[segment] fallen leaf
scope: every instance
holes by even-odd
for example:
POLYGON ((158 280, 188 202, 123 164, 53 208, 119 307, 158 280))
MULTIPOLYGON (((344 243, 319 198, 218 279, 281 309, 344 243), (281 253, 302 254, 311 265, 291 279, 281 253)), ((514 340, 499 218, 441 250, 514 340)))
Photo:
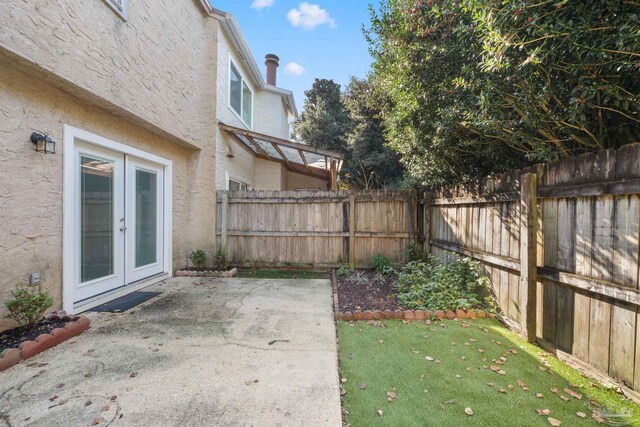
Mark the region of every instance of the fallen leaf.
POLYGON ((466 407, 464 410, 465 413, 469 416, 473 416, 474 414, 473 410, 469 407, 466 407))
POLYGON ((547 369, 546 367, 542 366, 538 366, 538 369, 541 371, 546 371, 547 369))
POLYGON ((561 395, 560 398, 565 401, 569 401, 570 399, 567 397, 563 395, 561 395))
POLYGON ((576 415, 581 418, 585 418, 586 416, 587 415, 583 412, 576 412, 576 415))
POLYGON ((492 382, 486 384, 490 387, 493 387, 494 385, 494 383, 490 383, 492 382))
POLYGON ((344 387, 340 386, 340 395, 343 396, 347 393, 346 389, 344 387))
POLYGON ((427 356, 424 358, 428 361, 432 361, 434 360, 431 356, 427 356))
POLYGON ((556 419, 550 417, 549 416, 548 421, 551 426, 557 427, 561 426, 562 422, 556 419))
POLYGON ((362 390, 364 390, 366 388, 366 384, 362 383, 357 386, 362 390))
POLYGON ((111 406, 107 404, 107 405, 102 406, 100 409, 101 412, 104 412, 109 411, 110 407, 111 406))
POLYGON ((116 395, 112 395, 114 396, 111 396, 110 400, 113 401, 117 400, 117 396, 116 395))
POLYGON ((513 391, 515 388, 513 385, 509 384, 508 387, 508 389, 513 391))
POLYGON ((387 394, 387 399, 389 402, 393 402, 396 397, 396 393, 392 391, 388 391, 387 394))
POLYGON ((499 370, 498 373, 500 375, 504 375, 502 376, 506 375, 506 371, 502 370, 499 370))
POLYGON ((564 392, 579 400, 581 400, 583 396, 581 394, 574 391, 568 388, 564 388, 564 392))
POLYGON ((89 406, 93 403, 92 402, 91 400, 87 400, 84 404, 84 406, 89 406))
POLYGON ((484 353, 486 351, 483 349, 478 349, 479 354, 480 353, 484 353))
POLYGON ((538 415, 542 415, 547 416, 550 414, 550 410, 548 409, 535 409, 535 410, 538 415))
POLYGON ((605 420, 599 413, 595 412, 592 415, 593 420, 597 422, 598 423, 604 423, 605 421, 605 420))
POLYGON ((138 373, 137 372, 133 372, 130 374, 130 378, 134 378, 137 377, 138 373))
POLYGON ((491 365, 490 368, 492 371, 497 372, 500 370, 500 367, 496 365, 491 365))
POLYGON ((462 377, 460 376, 462 375, 456 374, 456 378, 458 378, 458 379, 462 377))
POLYGON ((58 406, 64 405, 64 404, 68 403, 69 400, 67 399, 62 399, 58 402, 58 406))
POLYGON ((378 409, 376 412, 379 417, 382 418, 383 416, 383 411, 378 409))
POLYGON ((383 344, 384 342, 384 340, 380 339, 377 341, 379 344, 383 344))
POLYGON ((554 387, 555 388, 551 388, 550 390, 551 392, 556 394, 558 393, 558 389, 554 387))
POLYGON ((542 398, 545 396, 541 393, 536 393, 536 398, 542 398))
POLYGON ((64 387, 65 384, 63 383, 61 383, 57 385, 56 388, 60 389, 64 387))
POLYGON ((347 382, 347 378, 343 378, 345 377, 341 378, 341 382, 343 383, 346 383, 347 382))
POLYGON ((477 340, 473 338, 469 339, 470 342, 476 342, 477 340))
POLYGON ((104 420, 105 419, 101 417, 97 417, 92 421, 91 426, 95 426, 101 424, 104 420))
POLYGON ((434 363, 437 364, 441 364, 441 361, 437 359, 436 359, 434 363))
POLYGON ((501 393, 506 393, 506 390, 501 388, 497 390, 501 393))
POLYGON ((594 400, 590 400, 590 402, 589 403, 594 406, 597 407, 601 407, 601 406, 598 402, 594 400))
POLYGON ((417 350, 413 350, 411 351, 415 354, 419 354, 420 352, 417 350))

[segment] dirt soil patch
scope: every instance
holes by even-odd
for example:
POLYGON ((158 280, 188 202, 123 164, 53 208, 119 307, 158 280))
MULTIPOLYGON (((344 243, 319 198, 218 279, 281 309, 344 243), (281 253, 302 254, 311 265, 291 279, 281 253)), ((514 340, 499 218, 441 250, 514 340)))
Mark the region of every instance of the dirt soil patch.
POLYGON ((340 312, 359 310, 390 310, 403 309, 396 301, 396 296, 393 284, 396 280, 396 276, 388 276, 384 282, 374 280, 375 276, 375 272, 363 272, 363 283, 356 283, 345 277, 337 276, 338 300, 340 312))
POLYGON ((24 326, 5 331, 0 333, 0 354, 4 349, 17 348, 22 341, 35 340, 35 338, 42 334, 50 333, 54 328, 62 328, 69 321, 60 320, 54 319, 56 320, 43 320, 37 323, 34 328, 30 329, 24 326))

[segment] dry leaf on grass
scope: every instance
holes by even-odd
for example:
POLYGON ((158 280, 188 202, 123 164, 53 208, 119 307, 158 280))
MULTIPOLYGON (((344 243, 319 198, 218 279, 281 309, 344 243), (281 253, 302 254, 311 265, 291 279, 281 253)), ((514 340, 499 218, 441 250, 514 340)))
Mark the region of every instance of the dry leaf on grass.
POLYGON ((565 401, 569 401, 570 400, 567 396, 561 395, 560 398, 565 401))
POLYGON ((346 395, 347 392, 345 388, 341 386, 340 387, 340 395, 342 396, 346 395))
POLYGON ((424 358, 428 361, 432 361, 434 360, 433 357, 429 356, 427 356, 424 358))
POLYGON ((558 394, 558 389, 554 387, 555 388, 552 388, 549 390, 553 393, 558 394))
POLYGON ((549 416, 548 421, 551 426, 557 427, 561 426, 562 422, 556 419, 550 417, 549 416))
POLYGON ((388 391, 387 394, 387 399, 389 402, 393 402, 394 401, 396 397, 396 393, 393 391, 388 391))
POLYGON ((576 412, 576 415, 581 418, 585 418, 586 416, 587 415, 583 412, 576 412))
POLYGON ((381 419, 383 416, 383 411, 378 409, 377 411, 376 409, 376 413, 381 419))
POLYGON ((366 388, 366 384, 362 383, 360 385, 359 383, 359 387, 362 391, 363 390, 366 388))
POLYGON ((473 408, 467 407, 464 410, 464 412, 469 416, 473 416, 474 414, 473 410, 471 409, 473 408))
POLYGON ((537 414, 543 416, 541 415, 548 416, 550 414, 550 410, 548 409, 535 409, 535 410, 537 414))
POLYGON ((574 391, 568 388, 564 388, 564 392, 579 400, 581 400, 583 396, 581 394, 574 391))
POLYGON ((536 398, 542 398, 545 396, 541 393, 536 393, 536 398))

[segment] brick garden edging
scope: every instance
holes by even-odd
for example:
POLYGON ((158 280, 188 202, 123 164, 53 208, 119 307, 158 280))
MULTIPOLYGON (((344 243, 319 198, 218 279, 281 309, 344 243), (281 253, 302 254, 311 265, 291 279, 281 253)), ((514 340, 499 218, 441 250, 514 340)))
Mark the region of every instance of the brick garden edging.
POLYGON ((469 310, 465 312, 464 310, 452 311, 444 311, 440 310, 434 311, 429 310, 425 311, 411 310, 383 310, 368 310, 362 311, 358 309, 353 312, 348 311, 346 312, 335 311, 335 320, 349 321, 370 320, 393 319, 413 320, 438 319, 469 319, 491 317, 495 317, 493 313, 488 313, 482 310, 469 310))
POLYGON ((223 278, 232 278, 238 274, 238 268, 234 268, 225 272, 221 271, 207 270, 202 271, 188 270, 177 270, 175 274, 176 277, 200 277, 223 278))
POLYGON ((59 310, 44 317, 49 320, 59 320, 68 322, 61 328, 55 328, 49 333, 41 334, 34 340, 23 341, 17 348, 6 349, 0 355, 0 372, 18 363, 22 360, 26 360, 67 340, 78 335, 90 328, 90 319, 84 316, 70 316, 63 310, 59 310))

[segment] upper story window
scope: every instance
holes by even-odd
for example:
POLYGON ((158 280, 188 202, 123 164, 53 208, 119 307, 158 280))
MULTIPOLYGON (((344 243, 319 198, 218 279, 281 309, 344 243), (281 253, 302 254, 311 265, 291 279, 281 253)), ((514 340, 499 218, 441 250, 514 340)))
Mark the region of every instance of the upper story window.
POLYGON ((252 126, 253 102, 253 93, 232 60, 230 63, 229 84, 230 91, 229 98, 230 107, 242 120, 250 129, 252 126))
POLYGON ((106 4, 110 6, 122 19, 127 20, 128 16, 127 9, 128 11, 128 0, 103 0, 106 4))

